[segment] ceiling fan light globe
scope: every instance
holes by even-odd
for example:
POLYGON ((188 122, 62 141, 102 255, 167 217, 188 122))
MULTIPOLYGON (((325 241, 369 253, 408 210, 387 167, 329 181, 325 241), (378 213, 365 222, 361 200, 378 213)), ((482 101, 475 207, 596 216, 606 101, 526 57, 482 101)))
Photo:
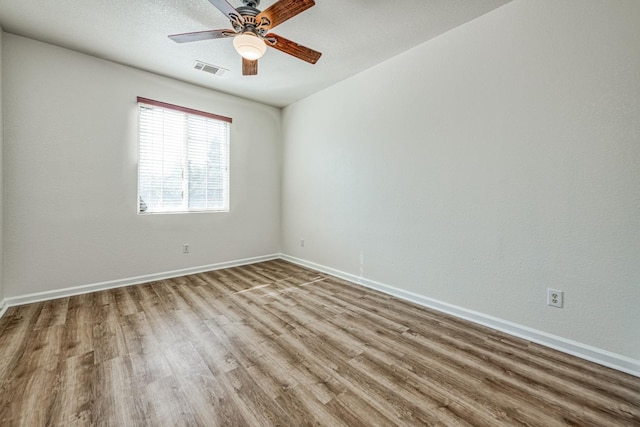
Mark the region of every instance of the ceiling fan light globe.
POLYGON ((244 58, 250 60, 256 60, 263 56, 266 50, 266 45, 263 40, 252 34, 248 33, 244 33, 234 37, 233 42, 234 47, 239 54, 244 58))

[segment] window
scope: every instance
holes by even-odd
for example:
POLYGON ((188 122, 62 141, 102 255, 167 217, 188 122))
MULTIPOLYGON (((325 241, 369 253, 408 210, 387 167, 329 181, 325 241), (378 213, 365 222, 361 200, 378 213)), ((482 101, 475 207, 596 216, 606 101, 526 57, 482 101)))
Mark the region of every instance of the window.
POLYGON ((229 211, 229 139, 231 118, 216 115, 143 98, 138 98, 139 114, 139 145, 138 200, 140 213, 165 213, 215 211, 229 211))

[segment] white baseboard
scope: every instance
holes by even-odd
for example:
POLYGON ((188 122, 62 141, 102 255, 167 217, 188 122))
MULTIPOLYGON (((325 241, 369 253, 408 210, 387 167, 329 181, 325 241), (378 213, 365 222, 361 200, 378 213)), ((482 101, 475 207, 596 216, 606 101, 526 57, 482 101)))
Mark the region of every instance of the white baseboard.
POLYGON ((263 256, 249 258, 183 269, 133 277, 91 284, 29 294, 13 297, 6 298, 0 306, 0 318, 8 307, 21 305, 99 291, 139 284, 199 273, 267 261, 281 258, 278 254, 272 254, 263 256))
POLYGON ((640 361, 621 355, 564 338, 498 318, 440 301, 418 294, 400 289, 328 267, 281 253, 281 258, 287 261, 321 272, 335 276, 356 284, 369 288, 442 312, 525 339, 586 360, 621 371, 635 376, 640 377, 640 361))

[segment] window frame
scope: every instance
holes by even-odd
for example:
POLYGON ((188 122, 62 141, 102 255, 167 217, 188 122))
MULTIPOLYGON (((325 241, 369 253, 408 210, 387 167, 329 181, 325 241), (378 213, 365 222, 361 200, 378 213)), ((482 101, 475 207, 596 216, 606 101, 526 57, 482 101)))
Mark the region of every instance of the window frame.
MULTIPOLYGON (((138 124, 137 169, 137 215, 144 215, 183 214, 200 213, 224 213, 230 211, 230 159, 231 155, 230 150, 231 143, 230 138, 232 118, 212 113, 142 97, 138 96, 137 101, 138 124), (189 209, 188 204, 188 198, 185 199, 185 194, 189 194, 189 169, 187 156, 183 157, 182 174, 183 197, 182 195, 183 207, 179 209, 170 209, 150 211, 141 209, 143 202, 146 204, 143 200, 140 192, 141 188, 141 151, 142 147, 141 142, 142 138, 141 125, 141 107, 144 105, 170 110, 194 116, 198 116, 219 121, 225 122, 229 124, 226 146, 225 166, 226 170, 225 183, 226 181, 226 194, 223 200, 223 208, 197 208, 189 209), (183 205, 187 199, 187 207, 183 205)), ((189 152, 189 147, 188 138, 185 136, 182 150, 183 154, 189 152)))

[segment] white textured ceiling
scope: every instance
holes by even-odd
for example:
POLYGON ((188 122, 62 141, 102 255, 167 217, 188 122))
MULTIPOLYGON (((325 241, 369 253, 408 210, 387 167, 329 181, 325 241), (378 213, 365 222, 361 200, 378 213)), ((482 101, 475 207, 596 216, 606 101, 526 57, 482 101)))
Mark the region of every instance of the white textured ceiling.
MULTIPOLYGON (((316 0, 315 6, 276 27, 272 32, 323 53, 318 63, 311 65, 272 48, 259 60, 259 76, 241 76, 241 59, 234 50, 230 39, 209 40, 177 45, 166 37, 170 34, 217 29, 231 28, 228 20, 208 0, 0 0, 0 25, 5 32, 24 36, 220 91, 280 107, 285 106, 396 55, 504 4, 512 0, 316 0), (221 77, 192 69, 195 59, 231 70, 221 77)), ((258 8, 264 10, 276 0, 263 0, 258 8)), ((228 0, 235 7, 241 6, 241 0, 228 0)))

